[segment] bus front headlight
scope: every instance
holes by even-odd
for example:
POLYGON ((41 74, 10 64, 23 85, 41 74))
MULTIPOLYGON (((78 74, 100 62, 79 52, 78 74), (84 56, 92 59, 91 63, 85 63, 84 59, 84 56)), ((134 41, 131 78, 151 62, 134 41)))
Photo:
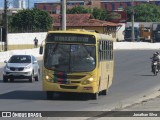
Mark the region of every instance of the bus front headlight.
POLYGON ((49 80, 49 76, 47 75, 45 76, 46 80, 49 80))
POLYGON ((45 80, 48 82, 53 82, 53 78, 51 76, 47 75, 45 75, 45 80))
POLYGON ((95 78, 91 77, 86 80, 84 80, 82 84, 89 84, 93 82, 95 80, 93 79, 95 78))

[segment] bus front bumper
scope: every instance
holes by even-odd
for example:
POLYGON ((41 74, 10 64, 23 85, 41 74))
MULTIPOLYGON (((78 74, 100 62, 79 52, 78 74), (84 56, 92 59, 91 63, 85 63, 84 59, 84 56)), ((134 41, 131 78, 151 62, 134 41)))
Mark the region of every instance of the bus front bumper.
POLYGON ((94 93, 98 92, 97 82, 93 82, 90 84, 85 85, 81 84, 75 84, 77 85, 73 84, 63 84, 53 83, 45 81, 43 81, 43 90, 46 91, 61 92, 69 92, 84 93, 94 93))

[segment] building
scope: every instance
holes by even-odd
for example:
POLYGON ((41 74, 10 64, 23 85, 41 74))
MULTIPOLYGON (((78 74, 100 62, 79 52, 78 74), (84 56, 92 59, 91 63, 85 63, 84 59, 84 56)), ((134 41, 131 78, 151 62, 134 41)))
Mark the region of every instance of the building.
MULTIPOLYGON (((126 8, 127 7, 132 6, 132 4, 131 0, 101 0, 101 8, 109 11, 120 10, 122 10, 126 8)), ((143 3, 147 3, 154 4, 160 7, 160 0, 134 0, 133 5, 134 6, 139 5, 143 3)))
MULTIPOLYGON (((81 5, 80 6, 93 8, 95 7, 103 9, 101 10, 113 11, 118 10, 122 10, 126 8, 128 6, 132 6, 132 4, 131 0, 67 0, 67 8, 70 8, 81 5)), ((35 7, 40 9, 42 10, 49 11, 49 12, 53 10, 54 8, 54 13, 57 13, 55 12, 57 7, 58 6, 62 5, 59 3, 61 2, 55 3, 35 3, 34 5, 35 7)), ((154 4, 158 6, 160 6, 160 0, 134 0, 134 4, 133 4, 134 6, 139 5, 143 3, 147 3, 154 4)), ((58 8, 59 10, 59 7, 58 8)))
MULTIPOLYGON (((99 33, 107 34, 108 36, 109 37, 115 41, 117 40, 119 36, 117 34, 117 30, 119 30, 119 28, 123 25, 119 24, 106 21, 99 20, 95 19, 93 19, 91 14, 67 14, 66 17, 66 29, 78 29, 93 30, 99 33)), ((52 30, 60 30, 61 28, 61 15, 59 14, 51 14, 51 17, 52 15, 54 21, 52 30)))
POLYGON ((13 0, 13 8, 17 8, 24 9, 26 8, 26 5, 25 0, 13 0))
MULTIPOLYGON (((100 0, 67 0, 67 8, 72 8, 76 6, 80 6, 93 8, 96 7, 100 8, 100 0)), ((34 3, 34 7, 40 9, 40 10, 44 10, 52 14, 59 14, 60 12, 61 4, 60 2, 46 3, 42 2, 44 3, 34 3)))

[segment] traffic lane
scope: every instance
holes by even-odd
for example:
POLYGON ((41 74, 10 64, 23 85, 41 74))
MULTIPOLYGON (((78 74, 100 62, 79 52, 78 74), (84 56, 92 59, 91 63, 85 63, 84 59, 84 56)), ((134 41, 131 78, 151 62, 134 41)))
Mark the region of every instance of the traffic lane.
POLYGON ((115 74, 113 83, 111 89, 112 94, 115 94, 119 100, 119 101, 123 103, 125 101, 121 98, 123 97, 128 99, 125 100, 136 97, 138 100, 138 97, 147 95, 147 93, 150 93, 159 88, 160 84, 159 79, 160 81, 160 77, 159 73, 158 76, 154 76, 152 72, 151 71, 151 62, 150 58, 153 54, 156 51, 154 50, 135 50, 129 51, 131 50, 127 51, 116 51, 115 56, 115 74))
MULTIPOLYGON (((3 74, 1 74, 0 85, 0 110, 6 111, 9 110, 18 110, 22 111, 39 110, 61 110, 76 109, 79 107, 71 107, 74 106, 81 106, 80 109, 85 108, 85 104, 80 102, 83 102, 89 99, 87 95, 84 99, 80 94, 55 94, 56 100, 55 98, 56 103, 57 101, 59 102, 55 104, 55 103, 52 99, 51 101, 47 100, 46 99, 46 93, 42 91, 42 78, 40 78, 40 81, 31 83, 28 82, 28 80, 15 80, 12 84, 11 82, 5 83, 2 82, 3 74), (77 103, 73 104, 73 101, 77 103), (63 106, 64 107, 59 107, 59 106, 63 106)), ((39 61, 40 69, 42 66, 42 61, 39 61)), ((3 71, 1 67, 0 71, 3 71)), ((42 75, 42 71, 41 69, 41 73, 42 75)))
MULTIPOLYGON (((40 80, 38 82, 34 81, 31 83, 27 81, 29 80, 18 80, 18 79, 11 83, 12 82, 3 83, 3 69, 4 68, 0 68, 0 107, 1 105, 0 109, 1 111, 8 110, 26 110, 25 107, 30 103, 32 104, 28 107, 31 108, 29 107, 34 105, 32 103, 33 103, 34 100, 43 100, 45 99, 45 95, 43 91, 42 90, 42 80, 41 82, 42 77, 40 74, 40 80)), ((41 59, 40 59, 38 59, 38 63, 41 69, 42 65, 41 59)), ((1 67, 3 67, 5 65, 4 63, 0 63, 1 67)), ((30 109, 31 111, 32 109, 32 108, 30 109)))
MULTIPOLYGON (((70 94, 60 95, 58 94, 55 100, 46 100, 46 97, 44 92, 42 92, 42 87, 41 89, 42 84, 41 81, 40 81, 36 83, 26 83, 25 87, 23 83, 21 87, 18 91, 18 87, 13 87, 11 91, 1 95, 0 98, 1 110, 43 110, 55 111, 61 110, 65 111, 65 110, 69 111, 74 110, 90 110, 88 111, 97 110, 105 110, 110 108, 111 107, 113 108, 120 107, 126 99, 131 98, 133 98, 133 96, 138 96, 139 94, 143 94, 149 89, 154 87, 159 84, 159 80, 154 76, 153 77, 150 71, 150 61, 149 59, 153 52, 154 51, 116 51, 115 54, 115 77, 113 83, 113 84, 109 90, 109 95, 105 96, 100 95, 98 100, 82 99, 82 97, 81 96, 77 97, 79 95, 70 94), (155 78, 155 80, 150 81, 151 78, 155 78), (127 69, 129 68, 134 68, 132 69, 127 69)), ((131 100, 134 101, 134 99, 131 100)))
MULTIPOLYGON (((151 62, 150 58, 155 51, 147 50, 142 50, 140 51, 116 51, 115 56, 115 76, 114 76, 117 81, 117 79, 119 80, 113 85, 117 84, 124 82, 128 81, 133 82, 134 79, 135 81, 141 78, 142 78, 142 81, 150 78, 154 79, 155 78, 159 76, 154 76, 152 72, 151 71, 151 62), (121 78, 126 78, 124 79, 118 79, 120 77, 121 78)), ((115 82, 114 80, 113 82, 115 82)))
MULTIPOLYGON (((0 68, 1 66, 0 71, 0 94, 4 93, 8 91, 9 93, 9 91, 20 90, 22 89, 23 91, 23 89, 26 90, 24 89, 28 90, 27 86, 28 88, 31 84, 31 87, 33 83, 33 86, 35 84, 37 86, 39 86, 40 89, 42 87, 40 86, 42 85, 37 85, 41 83, 41 82, 42 77, 40 73, 40 77, 39 82, 32 81, 34 82, 32 83, 29 83, 30 82, 26 79, 22 80, 23 79, 15 79, 15 81, 11 83, 12 82, 4 83, 3 82, 3 68, 5 64, 6 63, 0 63, 0 68)), ((37 58, 39 66, 40 66, 40 70, 42 67, 42 61, 41 63, 42 59, 43 58, 37 58)), ((36 89, 34 90, 40 90, 36 88, 38 87, 33 87, 36 89)), ((41 70, 40 71, 41 73, 41 70)))

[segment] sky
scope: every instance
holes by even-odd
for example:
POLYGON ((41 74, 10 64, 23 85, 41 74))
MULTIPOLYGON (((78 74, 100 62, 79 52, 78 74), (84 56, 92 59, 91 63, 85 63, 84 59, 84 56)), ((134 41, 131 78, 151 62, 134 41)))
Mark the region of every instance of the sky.
MULTIPOLYGON (((30 4, 29 3, 30 7, 30 8, 34 7, 34 3, 43 2, 59 2, 61 0, 29 0, 30 4)), ((4 8, 4 1, 6 0, 0 0, 0 8, 4 8)), ((8 6, 11 7, 12 5, 13 0, 8 0, 9 4, 8 6)), ((25 0, 26 4, 26 7, 28 7, 28 0, 25 0)))

